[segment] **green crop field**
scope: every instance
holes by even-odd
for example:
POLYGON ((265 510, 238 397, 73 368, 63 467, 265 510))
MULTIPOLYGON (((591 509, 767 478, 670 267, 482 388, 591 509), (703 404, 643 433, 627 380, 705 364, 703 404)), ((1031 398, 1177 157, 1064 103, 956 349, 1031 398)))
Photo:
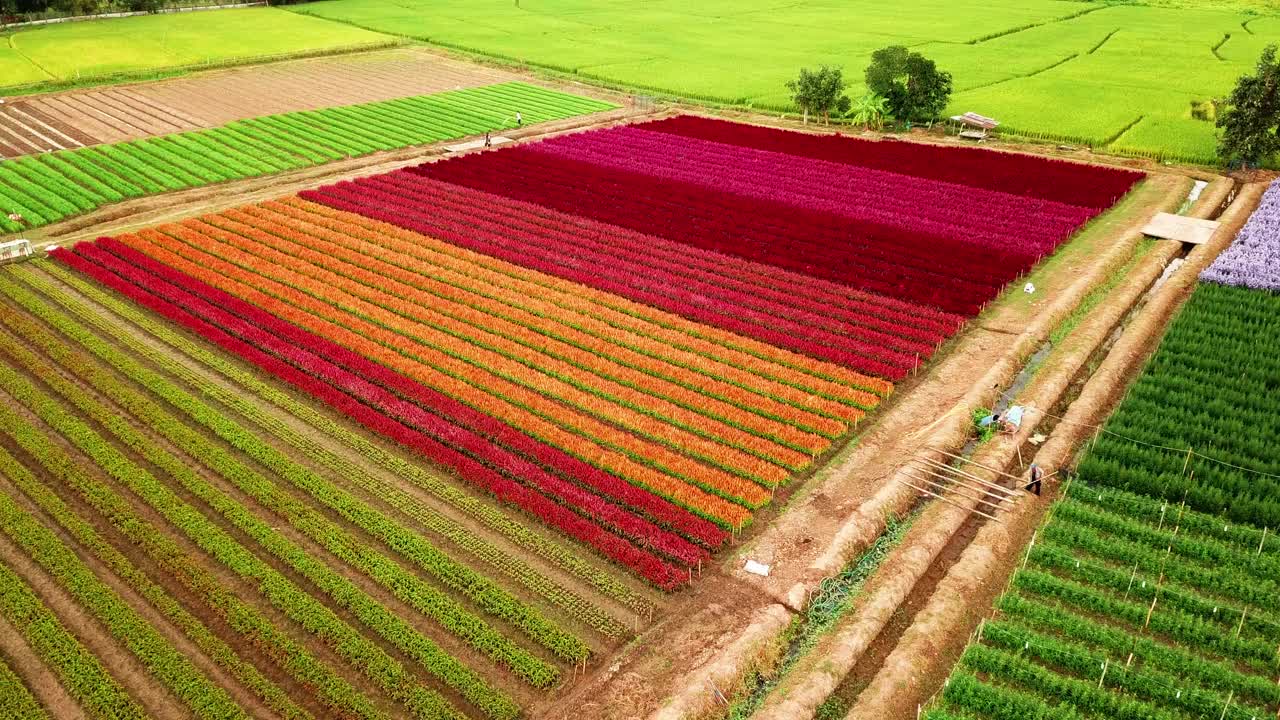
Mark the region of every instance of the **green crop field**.
POLYGON ((934 0, 914 0, 908 5, 863 0, 779 2, 713 0, 697 3, 662 0, 640 4, 611 0, 528 0, 518 3, 507 0, 332 0, 294 7, 299 12, 453 47, 578 74, 582 77, 685 97, 785 110, 789 105, 784 83, 802 67, 824 63, 842 65, 858 83, 871 52, 884 45, 906 44, 925 53, 954 74, 956 91, 951 109, 992 115, 1019 133, 1174 159, 1211 160, 1215 145, 1213 124, 1191 118, 1191 103, 1225 94, 1239 75, 1250 68, 1266 42, 1280 40, 1280 17, 1258 15, 1253 3, 1214 4, 1215 10, 1042 0, 999 0, 975 5, 934 0))
POLYGON ((176 13, 67 23, 0 33, 0 89, 37 84, 33 89, 116 74, 135 75, 197 65, 230 63, 258 57, 316 53, 329 50, 386 44, 391 40, 382 34, 270 8, 245 8, 210 12, 176 13))
POLYGON ((608 103, 514 82, 367 104, 281 114, 238 121, 221 127, 106 145, 39 154, 0 162, 0 232, 15 232, 47 224, 124 199, 283 172, 345 158, 514 127, 516 111, 533 124, 612 108, 608 103), (7 218, 9 212, 21 215, 20 222, 7 218))
POLYGON ((1280 543, 1276 535, 1280 507, 1275 500, 1280 453, 1276 448, 1276 345, 1280 338, 1280 295, 1206 283, 1198 287, 1144 372, 1079 467, 1079 474, 1037 534, 995 615, 965 653, 929 720, 979 716, 986 718, 1075 717, 1256 719, 1275 717, 1280 707, 1280 543))

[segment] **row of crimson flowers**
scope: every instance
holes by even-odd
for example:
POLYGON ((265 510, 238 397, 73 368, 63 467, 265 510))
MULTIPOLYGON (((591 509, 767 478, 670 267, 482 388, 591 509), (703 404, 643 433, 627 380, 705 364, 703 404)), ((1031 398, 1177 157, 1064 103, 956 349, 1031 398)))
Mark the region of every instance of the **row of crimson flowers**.
POLYGON ((827 212, 846 221, 901 227, 924 234, 961 236, 968 242, 1000 247, 1019 247, 1041 252, 1066 230, 1074 229, 1095 213, 1089 208, 855 166, 643 130, 634 126, 561 136, 530 147, 535 151, 587 162, 597 166, 722 189, 741 196, 780 201, 796 206, 827 212), (626 154, 617 152, 619 146, 626 147, 626 154))
POLYGON ((409 172, 546 206, 707 249, 744 258, 957 314, 973 315, 1009 281, 1039 258, 1025 252, 994 252, 956 238, 927 234, 878 223, 854 223, 833 214, 780 200, 743 196, 711 186, 652 176, 638 171, 621 171, 533 150, 531 145, 410 168, 409 172))
POLYGON ((1065 161, 1024 154, 891 141, 870 141, 833 134, 809 134, 693 116, 680 116, 636 126, 646 130, 876 169, 1035 198, 1045 199, 1101 210, 1108 208, 1129 191, 1144 175, 1135 171, 1065 161))
MULTIPOLYGON (((703 295, 691 303, 689 281, 655 270, 628 272, 626 268, 615 271, 600 263, 592 263, 584 253, 558 245, 554 237, 524 232, 510 225, 485 227, 483 219, 464 211, 440 208, 428 199, 413 199, 395 193, 392 185, 379 179, 358 185, 340 185, 302 193, 308 199, 426 234, 543 272, 565 278, 676 313, 693 320, 719 327, 879 377, 898 380, 914 369, 915 355, 893 349, 886 343, 878 343, 828 332, 820 328, 805 329, 795 323, 762 313, 746 315, 741 304, 703 295)), ((916 342, 912 348, 926 357, 936 347, 916 342)))
MULTIPOLYGON (((578 490, 502 445, 482 440, 470 430, 430 413, 365 378, 374 378, 419 401, 431 400, 463 416, 469 409, 399 375, 154 260, 118 242, 103 238, 96 244, 80 243, 74 253, 60 249, 53 254, 57 259, 196 332, 374 429, 460 474, 465 479, 518 506, 633 570, 660 587, 671 589, 683 583, 689 575, 679 566, 696 563, 706 552, 600 498, 578 490), (633 533, 646 536, 635 539, 679 562, 665 560, 619 536, 633 533), (565 504, 559 504, 535 489, 548 490, 565 504), (584 503, 574 507, 564 496, 584 503), (604 528, 587 518, 600 518, 604 528), (532 483, 532 488, 512 479, 532 483)), ((576 478, 600 481, 667 520, 676 520, 684 531, 714 546, 724 541, 725 533, 707 522, 588 466, 573 466, 576 478)), ((470 410, 471 419, 493 435, 527 453, 572 466, 577 462, 489 417, 470 410)))

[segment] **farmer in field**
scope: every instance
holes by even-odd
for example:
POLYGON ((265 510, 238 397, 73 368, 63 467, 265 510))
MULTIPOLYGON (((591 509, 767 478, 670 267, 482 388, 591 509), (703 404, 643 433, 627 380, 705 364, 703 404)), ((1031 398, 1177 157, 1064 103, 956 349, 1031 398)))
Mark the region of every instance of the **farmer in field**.
POLYGON ((518 127, 522 126, 522 114, 518 110, 515 114, 515 117, 518 127))
POLYGON ((1030 467, 1030 482, 1025 486, 1025 490, 1032 491, 1039 497, 1041 493, 1041 486, 1043 478, 1043 469, 1034 461, 1030 467))

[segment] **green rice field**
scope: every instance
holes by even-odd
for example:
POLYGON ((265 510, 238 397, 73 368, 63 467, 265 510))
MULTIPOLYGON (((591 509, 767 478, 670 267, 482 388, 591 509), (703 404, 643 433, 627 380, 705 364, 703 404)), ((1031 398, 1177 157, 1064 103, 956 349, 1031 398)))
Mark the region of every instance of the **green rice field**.
POLYGON ((714 0, 698 3, 657 0, 640 4, 611 0, 398 0, 329 0, 292 7, 296 12, 345 22, 364 28, 576 74, 589 79, 676 96, 783 111, 790 109, 784 83, 802 67, 824 63, 841 65, 858 83, 871 52, 886 45, 905 44, 926 54, 955 76, 952 112, 973 111, 998 118, 1020 134, 1173 160, 1212 160, 1215 144, 1213 124, 1191 118, 1191 103, 1226 94, 1238 76, 1251 68, 1265 43, 1280 40, 1280 17, 1264 15, 1266 4, 1249 2, 1175 7, 1036 0, 996 0, 978 5, 931 0, 913 0, 909 6, 865 0, 740 1, 714 0))
POLYGON ((160 73, 193 66, 228 64, 257 58, 309 54, 389 44, 391 39, 378 33, 271 8, 257 7, 203 12, 192 12, 117 18, 39 26, 0 33, 0 94, 6 89, 38 90, 50 86, 117 75, 138 76, 151 72, 160 73))

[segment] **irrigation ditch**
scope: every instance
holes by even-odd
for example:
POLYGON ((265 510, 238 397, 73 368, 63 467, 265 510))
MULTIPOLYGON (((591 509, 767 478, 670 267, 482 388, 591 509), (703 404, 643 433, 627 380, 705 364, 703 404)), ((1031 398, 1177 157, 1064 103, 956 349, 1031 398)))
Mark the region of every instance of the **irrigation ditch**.
POLYGON ((732 676, 730 658, 720 658, 717 677, 693 676, 717 688, 713 703, 691 681, 689 690, 669 700, 653 718, 876 719, 913 717, 940 688, 973 632, 1005 584, 1056 492, 1049 484, 1043 496, 994 488, 1016 488, 1030 463, 1067 473, 1077 453, 1119 400, 1117 391, 1134 376, 1202 270, 1231 239, 1259 200, 1261 189, 1223 178, 1197 184, 1165 198, 1160 209, 1223 222, 1211 243, 1193 248, 1176 242, 1144 240, 1138 224, 1125 228, 1064 297, 1010 342, 1015 351, 998 360, 960 401, 920 434, 920 450, 859 507, 806 576, 836 577, 860 566, 884 544, 896 517, 911 516, 910 528, 862 583, 858 594, 815 620, 812 597, 822 597, 822 583, 800 582, 778 600, 789 614, 771 625, 753 622, 754 634, 738 643, 748 651, 732 676), (975 407, 1001 407, 1016 403, 1029 409, 1018 432, 978 444, 972 438, 969 411, 975 407), (921 467, 935 469, 949 466, 976 481, 937 500, 919 491, 921 467), (994 489, 974 493, 983 482, 994 489))

